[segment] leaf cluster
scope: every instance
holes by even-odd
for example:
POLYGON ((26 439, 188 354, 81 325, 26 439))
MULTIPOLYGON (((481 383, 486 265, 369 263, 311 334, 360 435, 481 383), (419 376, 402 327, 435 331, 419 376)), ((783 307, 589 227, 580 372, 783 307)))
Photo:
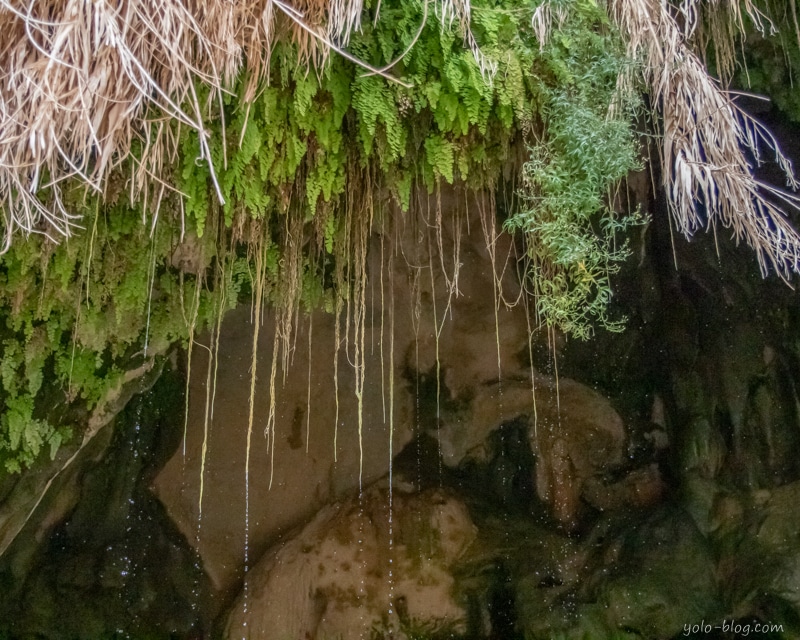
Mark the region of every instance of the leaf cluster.
MULTIPOLYGON (((220 292, 207 289, 198 275, 206 269, 215 249, 212 242, 204 248, 195 244, 195 274, 189 274, 171 264, 178 258, 178 240, 176 220, 160 220, 152 227, 142 224, 142 212, 119 203, 104 211, 97 200, 87 203, 76 198, 71 204, 92 225, 81 238, 56 245, 43 236, 33 236, 23 243, 15 243, 0 260, 0 408, 0 468, 12 473, 30 465, 47 446, 52 457, 62 442, 81 425, 71 421, 83 418, 119 383, 126 369, 147 354, 163 353, 171 343, 186 339, 189 316, 196 299, 199 322, 206 322, 213 316, 220 292)), ((233 270, 225 285, 234 301, 242 280, 233 270)))
POLYGON ((636 97, 620 95, 616 83, 623 65, 629 64, 615 40, 605 17, 596 6, 580 3, 570 9, 570 18, 563 27, 551 34, 550 44, 544 53, 543 72, 553 74, 554 81, 541 87, 544 133, 530 151, 530 158, 523 168, 523 198, 525 206, 506 220, 506 228, 526 234, 530 265, 529 276, 536 297, 537 311, 545 323, 582 339, 589 338, 597 324, 610 331, 622 331, 624 318, 611 319, 608 310, 612 295, 610 279, 629 254, 626 241, 619 239, 630 226, 642 222, 636 213, 619 215, 611 208, 612 190, 631 171, 639 168, 639 152, 635 134, 630 124, 638 105, 636 97))

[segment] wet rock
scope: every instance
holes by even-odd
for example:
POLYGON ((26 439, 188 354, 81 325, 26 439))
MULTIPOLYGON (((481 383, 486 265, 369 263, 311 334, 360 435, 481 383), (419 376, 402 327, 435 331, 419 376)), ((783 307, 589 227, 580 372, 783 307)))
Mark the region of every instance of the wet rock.
MULTIPOLYGON (((4 555, 23 529, 35 529, 34 537, 40 541, 75 504, 80 490, 79 484, 85 465, 90 465, 103 454, 111 437, 109 425, 135 394, 145 392, 155 383, 164 365, 164 354, 160 351, 137 366, 133 366, 122 375, 118 384, 110 389, 91 412, 82 412, 70 418, 83 427, 83 432, 61 447, 51 461, 42 456, 32 468, 19 475, 0 474, 0 556, 4 555)), ((55 409, 63 411, 63 406, 55 409)))
POLYGON ((473 388, 468 396, 460 398, 453 408, 446 406, 444 411, 440 411, 440 420, 437 428, 430 430, 429 434, 437 440, 440 454, 444 464, 450 467, 456 467, 468 460, 486 462, 491 454, 490 437, 502 424, 523 417, 526 421, 533 415, 534 407, 533 395, 530 382, 509 381, 505 383, 494 382, 473 388))
MULTIPOLYGON (((486 202, 465 202, 463 194, 443 191, 441 201, 431 199, 431 211, 442 207, 444 224, 439 238, 434 227, 417 228, 398 213, 386 237, 372 235, 369 261, 364 394, 358 402, 352 360, 354 346, 339 335, 338 381, 334 381, 335 318, 321 312, 299 327, 288 371, 277 371, 275 433, 264 438, 269 412, 274 321, 270 316, 260 329, 253 428, 247 465, 247 448, 253 328, 249 306, 234 309, 224 320, 216 376, 216 395, 207 396, 208 358, 203 348, 193 352, 186 442, 154 481, 154 490, 186 538, 195 546, 211 579, 224 598, 233 596, 242 586, 245 546, 245 510, 248 505, 248 556, 252 562, 290 530, 310 520, 318 510, 387 474, 392 454, 398 454, 418 430, 436 430, 438 418, 443 426, 448 417, 418 411, 417 382, 425 375, 440 383, 442 405, 478 394, 472 424, 480 424, 479 442, 507 419, 532 410, 530 390, 505 404, 491 406, 499 376, 528 379, 531 371, 517 356, 528 349, 528 325, 523 306, 495 311, 496 276, 483 234, 481 217, 492 215, 486 202), (400 243, 391 262, 383 244, 400 243), (394 319, 389 318, 390 298, 394 300, 394 319), (249 466, 249 487, 245 487, 245 466, 249 466), (457 284, 452 278, 454 268, 460 270, 457 284), (394 371, 390 371, 390 347, 393 351, 394 371), (202 518, 200 504, 201 472, 203 491, 202 518)), ((513 256, 510 238, 503 234, 494 245, 498 255, 513 256)), ((519 290, 510 268, 501 279, 509 297, 519 290)), ((461 444, 455 443, 453 456, 460 456, 461 444)))
POLYGON ((651 464, 645 467, 633 470, 618 482, 607 484, 598 476, 593 476, 587 479, 583 487, 582 497, 595 508, 601 511, 608 511, 626 507, 641 508, 651 507, 661 502, 667 491, 667 487, 662 477, 660 470, 656 464, 651 464))
POLYGON ((484 635, 491 638, 524 638, 555 637, 554 630, 561 628, 560 620, 573 614, 575 610, 563 605, 571 601, 580 582, 586 578, 587 550, 580 542, 528 516, 509 517, 492 510, 487 518, 479 520, 479 538, 465 561, 462 572, 471 577, 463 581, 465 585, 472 584, 485 618, 489 620, 489 628, 484 635), (497 591, 507 593, 505 604, 496 600, 497 591))
MULTIPOLYGON (((68 511, 45 531, 38 521, 31 520, 0 561, 0 637, 48 639, 126 637, 182 637, 211 626, 207 583, 194 556, 147 487, 154 470, 163 463, 177 442, 167 429, 181 403, 169 404, 169 398, 180 397, 183 386, 174 372, 163 376, 149 394, 138 397, 82 451, 86 454, 107 436, 102 457, 81 460, 73 466, 78 493, 70 499, 68 511)), ((64 509, 56 499, 53 508, 64 509)))
POLYGON ((738 617, 763 615, 765 608, 776 603, 788 603, 796 612, 800 611, 800 516, 797 506, 800 501, 800 481, 771 490, 722 494, 715 504, 713 514, 715 527, 713 536, 720 553, 719 571, 731 609, 738 617))
POLYGON ((618 628, 635 629, 645 637, 669 637, 680 632, 685 624, 705 619, 713 619, 723 613, 716 582, 715 561, 710 543, 697 528, 692 519, 680 509, 667 507, 657 511, 642 524, 625 533, 621 538, 621 551, 615 567, 610 568, 610 576, 598 590, 599 600, 608 608, 608 620, 618 628))
POLYGON ((685 624, 721 615, 724 611, 717 587, 712 549, 707 540, 698 530, 690 517, 677 507, 654 509, 636 522, 602 522, 580 543, 572 543, 574 561, 580 562, 572 573, 560 572, 566 579, 556 587, 541 581, 538 572, 524 573, 518 582, 519 625, 526 638, 537 639, 560 637, 572 639, 626 637, 623 633, 631 633, 631 637, 668 638, 681 632, 685 624))
POLYGON ((548 506, 553 516, 566 528, 577 526, 584 499, 599 509, 618 508, 624 504, 642 506, 657 503, 665 488, 657 466, 650 465, 634 474, 630 479, 609 481, 606 476, 624 463, 627 437, 624 422, 608 399, 582 383, 567 378, 555 379, 545 376, 537 376, 532 390, 530 382, 510 381, 504 384, 482 385, 452 413, 445 413, 441 427, 430 435, 437 438, 444 463, 454 467, 468 462, 487 463, 493 454, 491 436, 502 424, 521 419, 528 425, 528 445, 536 460, 533 484, 538 498, 548 506))
POLYGON ((247 588, 238 598, 228 619, 225 636, 232 639, 246 633, 251 638, 351 639, 369 637, 372 632, 392 635, 379 637, 412 638, 414 630, 465 632, 467 615, 464 604, 455 598, 453 568, 476 537, 477 531, 464 504, 446 491, 432 490, 412 495, 395 493, 390 503, 388 490, 375 488, 350 501, 324 507, 300 533, 266 555, 248 575, 247 588))
POLYGON ((621 418, 607 399, 595 391, 573 380, 560 379, 557 389, 550 388, 537 395, 537 419, 531 430, 531 443, 537 459, 536 472, 536 490, 541 500, 551 505, 554 517, 569 528, 577 523, 584 486, 590 479, 600 476, 622 463, 625 449, 625 429, 621 418))
MULTIPOLYGON (((293 363, 284 380, 278 373, 275 435, 268 440, 264 433, 270 408, 268 380, 273 339, 271 321, 261 329, 258 381, 248 462, 248 429, 252 338, 249 309, 240 308, 232 312, 223 325, 217 373, 219 383, 213 401, 215 418, 206 425, 207 355, 199 348, 193 355, 193 374, 190 388, 189 427, 185 442, 156 478, 152 488, 186 538, 195 546, 216 589, 230 597, 242 584, 246 534, 250 563, 291 529, 308 520, 327 503, 340 499, 362 483, 364 487, 387 472, 390 460, 389 377, 382 387, 379 377, 365 387, 361 433, 359 429, 354 375, 343 350, 340 354, 338 411, 333 375, 334 322, 332 316, 314 314, 311 353, 308 348, 308 326, 301 328, 293 363), (203 491, 202 513, 200 503, 201 470, 203 491), (250 485, 246 487, 246 467, 250 485)), ((410 440, 414 405, 399 375, 394 388, 394 429, 391 445, 397 452, 410 440)), ((381 368, 380 354, 377 350, 366 362, 370 371, 381 368)))

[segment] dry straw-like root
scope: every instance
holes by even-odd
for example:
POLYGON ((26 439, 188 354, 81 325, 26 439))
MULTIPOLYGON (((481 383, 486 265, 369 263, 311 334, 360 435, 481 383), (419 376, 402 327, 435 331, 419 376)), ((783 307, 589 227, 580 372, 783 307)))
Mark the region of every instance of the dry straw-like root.
MULTIPOLYGON (((179 127, 188 125, 200 138, 200 162, 208 162, 218 199, 222 201, 203 123, 212 107, 221 108, 222 92, 231 87, 245 64, 248 81, 241 96, 244 104, 249 104, 268 75, 270 50, 277 33, 297 44, 299 65, 323 65, 332 49, 374 74, 405 84, 386 72, 364 63, 344 51, 352 33, 360 28, 362 0, 244 0, 236 2, 185 0, 36 0, 0 0, 0 78, 0 234, 0 254, 8 249, 15 234, 43 233, 54 239, 68 236, 81 220, 64 205, 60 185, 72 178, 98 194, 104 191, 110 169, 128 160, 132 162, 131 199, 149 201, 155 219, 164 189, 175 189, 161 179, 164 166, 175 159, 179 127), (201 105, 195 85, 209 87, 209 101, 201 105)), ((440 0, 435 4, 442 24, 457 22, 487 77, 495 72, 494 64, 482 55, 469 28, 469 3, 465 0, 440 0)))
MULTIPOLYGON (((246 102, 254 98, 257 86, 266 76, 274 19, 273 1, 217 2, 181 2, 177 0, 125 0, 117 2, 79 0, 23 2, 18 0, 0 0, 0 77, 0 208, 3 212, 1 252, 7 250, 16 232, 66 236, 81 221, 63 205, 60 184, 74 177, 94 192, 102 193, 110 169, 129 158, 134 141, 138 141, 130 194, 138 200, 153 183, 168 187, 159 177, 176 150, 175 123, 195 129, 201 141, 201 161, 212 163, 203 122, 210 106, 199 102, 194 83, 210 86, 212 98, 232 84, 246 59, 250 81, 243 96, 246 102)), ((328 14, 329 33, 336 42, 346 41, 361 12, 360 2, 333 1, 330 5, 308 1, 303 11, 291 10, 296 27, 288 30, 299 43, 301 61, 318 58, 319 38, 314 24, 324 23, 328 14)))
MULTIPOLYGON (((755 176, 747 154, 760 164, 760 145, 769 147, 784 170, 789 188, 796 191, 798 185, 789 162, 781 153, 776 142, 766 129, 738 107, 731 96, 711 77, 700 59, 685 42, 697 25, 697 0, 683 3, 685 26, 682 30, 666 5, 658 0, 609 0, 610 13, 626 40, 630 59, 644 58, 644 76, 654 103, 660 110, 663 118, 662 160, 664 185, 668 194, 672 217, 679 231, 688 237, 699 229, 716 230, 718 226, 730 229, 737 242, 743 238, 755 251, 763 274, 773 270, 786 280, 800 271, 800 238, 780 208, 800 209, 800 198, 759 181, 755 176)), ((771 23, 748 1, 742 5, 758 28, 771 28, 771 23)), ((741 10, 736 2, 727 4, 732 14, 731 24, 742 26, 741 10)), ((629 75, 621 84, 632 83, 629 75)), ((711 4, 719 5, 721 0, 714 0, 711 4)))
POLYGON ((110 168, 129 156, 135 139, 140 143, 131 189, 138 197, 147 185, 160 183, 161 166, 174 150, 174 122, 189 126, 200 134, 203 159, 210 161, 206 137, 202 124, 203 105, 199 105, 194 86, 197 80, 217 89, 239 71, 240 49, 234 41, 234 5, 226 3, 190 4, 167 0, 128 0, 119 3, 79 0, 23 2, 15 0, 0 0, 0 77, 0 195, 5 239, 0 249, 7 249, 16 230, 66 236, 79 221, 62 203, 60 184, 73 177, 97 192, 102 192, 110 168))
MULTIPOLYGON (((165 189, 175 189, 162 180, 163 168, 174 159, 179 126, 187 126, 196 131, 201 143, 198 161, 212 163, 203 122, 246 63, 249 82, 241 95, 245 104, 254 98, 269 69, 269 50, 277 32, 296 41, 300 64, 323 64, 331 49, 343 53, 351 34, 361 26, 362 0, 247 0, 235 3, 168 0, 45 0, 34 2, 0 0, 0 75, 0 168, 1 252, 8 249, 15 232, 67 236, 81 220, 63 204, 60 185, 71 178, 102 194, 110 169, 127 160, 132 161, 131 197, 152 202, 155 217, 165 189), (196 93, 196 83, 209 87, 210 99, 202 105, 196 93)), ((788 164, 767 132, 741 110, 708 72, 689 42, 713 43, 723 77, 732 71, 734 38, 742 31, 745 14, 759 30, 771 31, 775 26, 748 0, 684 0, 676 9, 659 0, 607 0, 609 12, 627 42, 630 59, 644 59, 644 78, 663 117, 663 177, 677 228, 687 236, 701 228, 726 227, 754 248, 763 272, 773 269, 785 278, 800 270, 800 239, 780 209, 800 206, 797 196, 767 186, 755 179, 749 160, 760 161, 758 144, 770 146, 786 170, 790 188, 798 187, 788 164)), ((444 27, 457 26, 488 80, 495 74, 495 63, 483 55, 470 31, 470 6, 468 0, 430 0, 432 12, 444 27)), ((543 43, 552 24, 565 20, 563 6, 544 2, 531 25, 543 43)), ((366 72, 390 77, 386 70, 366 66, 366 72)), ((630 89, 634 79, 631 71, 619 84, 630 89)))

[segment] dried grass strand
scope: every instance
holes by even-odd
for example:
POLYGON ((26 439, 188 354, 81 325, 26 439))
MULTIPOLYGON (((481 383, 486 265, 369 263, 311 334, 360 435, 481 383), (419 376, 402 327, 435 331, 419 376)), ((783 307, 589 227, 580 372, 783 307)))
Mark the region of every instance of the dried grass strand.
MULTIPOLYGON (((761 163, 760 145, 768 146, 786 175, 788 189, 798 188, 790 163, 766 129, 743 111, 709 74, 701 60, 687 45, 686 38, 694 27, 696 2, 684 2, 688 25, 682 30, 667 7, 657 0, 609 0, 610 13, 627 42, 629 58, 644 60, 643 74, 654 104, 661 112, 663 121, 662 158, 664 185, 669 198, 670 212, 678 230, 689 238, 697 229, 715 230, 719 226, 729 229, 737 242, 743 240, 754 249, 763 275, 773 270, 787 282, 793 273, 800 273, 800 238, 777 202, 800 211, 800 200, 796 195, 765 185, 754 176, 751 158, 757 164, 761 163)), ((743 6, 756 25, 765 28, 771 25, 747 0, 743 6)), ((621 90, 628 90, 636 82, 629 70, 620 82, 621 90)), ((737 14, 734 19, 741 22, 741 15, 737 14)))

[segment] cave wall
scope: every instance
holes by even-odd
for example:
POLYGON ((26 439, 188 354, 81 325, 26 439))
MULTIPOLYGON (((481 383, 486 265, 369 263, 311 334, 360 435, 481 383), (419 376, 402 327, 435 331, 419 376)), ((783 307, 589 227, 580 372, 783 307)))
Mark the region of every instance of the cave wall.
MULTIPOLYGON (((504 234, 493 244, 494 266, 484 235, 498 222, 488 201, 451 191, 427 202, 431 223, 441 213, 442 227, 396 216, 394 226, 370 239, 361 468, 351 335, 343 337, 339 357, 339 425, 334 446, 335 398, 333 372, 335 328, 331 315, 319 313, 300 323, 287 376, 278 374, 274 457, 265 438, 274 321, 269 313, 260 330, 254 429, 251 442, 248 527, 245 523, 245 473, 253 317, 247 305, 240 306, 222 324, 219 365, 208 372, 207 335, 199 337, 192 356, 185 443, 182 416, 158 423, 172 445, 132 486, 125 458, 105 458, 106 480, 85 482, 82 500, 52 497, 52 510, 38 515, 20 549, 4 557, 3 577, 16 593, 3 611, 4 622, 54 638, 54 610, 28 605, 36 592, 48 602, 74 588, 83 593, 151 593, 138 620, 154 620, 164 584, 202 585, 205 615, 172 623, 181 638, 213 626, 218 636, 247 622, 254 634, 275 613, 274 593, 284 593, 304 609, 307 629, 335 631, 354 622, 337 614, 353 597, 335 593, 336 579, 306 572, 306 591, 293 592, 291 566, 304 566, 319 551, 310 540, 351 558, 350 566, 321 563, 350 584, 355 576, 381 576, 374 589, 388 586, 382 510, 362 497, 396 491, 398 510, 434 514, 444 503, 456 515, 455 538, 469 541, 433 566, 440 612, 409 604, 409 595, 398 592, 389 616, 380 596, 358 609, 360 621, 409 634, 421 628, 462 637, 612 636, 625 628, 652 638, 681 634, 684 624, 701 619, 771 620, 800 630, 800 554, 794 505, 800 490, 796 445, 800 432, 800 304, 796 293, 774 277, 761 279, 751 254, 720 233, 686 242, 670 233, 663 197, 651 193, 647 175, 630 179, 631 198, 654 216, 633 240, 633 255, 618 278, 611 313, 627 316, 627 330, 620 335, 600 331, 587 343, 541 329, 528 344, 528 319, 517 300, 519 251, 504 234), (178 573, 202 566, 205 575, 149 578, 144 567, 139 590, 127 591, 111 553, 106 566, 81 545, 99 550, 108 538, 85 534, 99 517, 89 495, 99 483, 122 487, 117 498, 156 496, 162 554, 185 559, 172 567, 178 573), (327 529, 348 531, 366 516, 377 527, 374 540, 362 548, 326 536, 327 529), (202 517, 198 507, 206 412, 209 416, 202 517), (389 484, 389 392, 393 393, 393 478, 389 484), (246 531, 249 600, 243 600, 246 531), (73 545, 71 561, 62 554, 65 539, 73 545), (458 296, 452 286, 454 269, 459 271, 458 296), (205 393, 216 372, 216 394, 205 393)), ((396 557, 413 563, 414 553, 429 553, 413 525, 396 557)), ((183 396, 175 391, 164 403, 183 406, 183 396)))

